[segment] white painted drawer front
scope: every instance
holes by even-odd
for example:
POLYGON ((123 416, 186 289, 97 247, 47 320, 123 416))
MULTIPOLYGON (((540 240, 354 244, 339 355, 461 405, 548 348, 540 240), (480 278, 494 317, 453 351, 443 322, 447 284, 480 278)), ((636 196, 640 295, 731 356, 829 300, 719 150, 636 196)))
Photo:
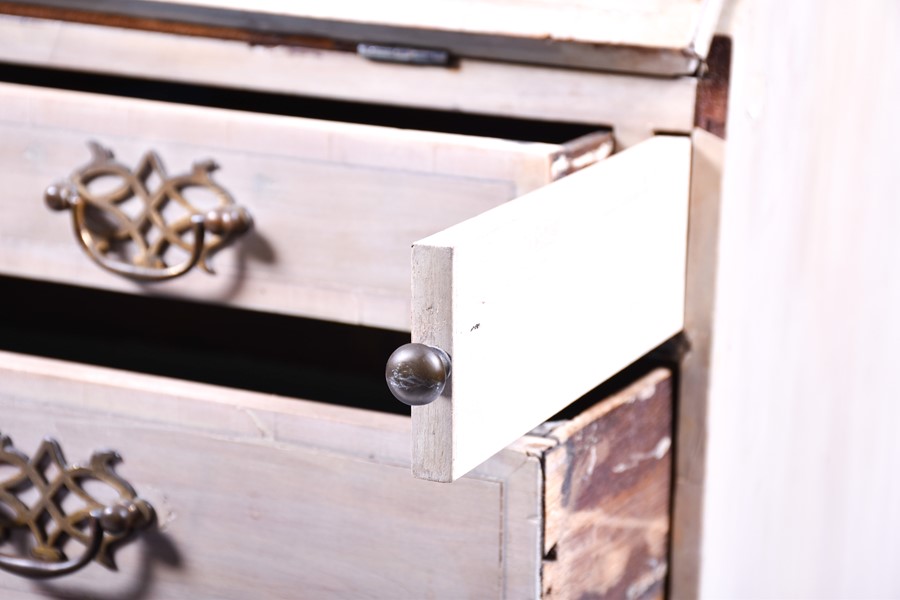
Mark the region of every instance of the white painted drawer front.
POLYGON ((413 341, 439 347, 452 356, 452 375, 443 395, 429 405, 413 407, 413 469, 416 476, 441 481, 455 480, 517 438, 682 329, 691 143, 688 137, 657 137, 514 201, 416 243, 413 249, 413 341))
POLYGON ((250 598, 530 598, 539 596, 542 518, 540 461, 523 451, 508 450, 455 486, 437 485, 410 477, 408 453, 409 418, 351 409, 0 352, 0 428, 22 452, 32 455, 45 435, 58 439, 69 462, 86 462, 94 450, 112 447, 124 458, 116 469, 157 512, 158 527, 143 531, 116 553, 118 572, 92 563, 78 573, 46 582, 35 582, 0 571, 0 598, 129 598, 138 590, 151 598, 207 598, 244 600, 250 598))
MULTIPOLYGON (((58 440, 68 464, 85 464, 95 450, 115 448, 124 460, 114 468, 156 512, 158 522, 140 531, 113 553, 119 570, 111 571, 93 561, 76 573, 45 581, 28 580, 0 569, 0 597, 21 600, 123 598, 243 600, 253 598, 334 600, 431 598, 459 600, 554 598, 656 598, 663 592, 668 561, 669 497, 671 486, 672 383, 670 373, 659 368, 570 419, 547 424, 541 435, 524 437, 451 486, 409 477, 409 418, 268 395, 0 352, 0 432, 32 458, 46 435, 58 440)), ((27 534, 0 541, 0 553, 27 558, 32 543, 27 534)), ((2 491, 21 471, 4 463, 0 468, 2 491)), ((69 496, 56 518, 72 515, 82 504, 69 496)), ((101 488, 84 486, 101 504, 111 500, 101 488)), ((82 544, 67 544, 67 558, 81 555, 82 544)), ((3 494, 0 511, 16 504, 3 494)), ((19 486, 12 497, 34 498, 19 486)), ((47 470, 51 483, 59 473, 47 470)))
POLYGON ((410 326, 408 251, 413 242, 551 182, 565 162, 563 146, 329 122, 186 106, 0 83, 0 178, 4 180, 6 216, 0 224, 0 271, 4 274, 137 293, 161 294, 293 315, 404 330, 410 326), (255 230, 213 256, 214 277, 200 271, 160 284, 139 284, 101 270, 80 252, 73 235, 70 215, 50 212, 41 200, 44 188, 88 162, 87 140, 96 140, 115 152, 117 160, 135 168, 146 151, 159 152, 170 176, 189 172, 194 161, 212 158, 221 166, 213 177, 253 214, 255 230))

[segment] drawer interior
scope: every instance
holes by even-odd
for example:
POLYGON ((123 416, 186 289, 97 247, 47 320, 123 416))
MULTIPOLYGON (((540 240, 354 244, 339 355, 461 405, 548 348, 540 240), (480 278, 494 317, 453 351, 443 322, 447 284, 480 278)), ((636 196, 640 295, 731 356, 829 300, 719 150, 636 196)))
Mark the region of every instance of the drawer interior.
POLYGON ((133 295, 0 276, 0 294, 5 298, 0 323, 0 347, 4 350, 267 393, 393 413, 408 413, 408 408, 392 398, 383 379, 384 361, 396 347, 408 341, 408 334, 382 329, 361 327, 167 299, 133 295))

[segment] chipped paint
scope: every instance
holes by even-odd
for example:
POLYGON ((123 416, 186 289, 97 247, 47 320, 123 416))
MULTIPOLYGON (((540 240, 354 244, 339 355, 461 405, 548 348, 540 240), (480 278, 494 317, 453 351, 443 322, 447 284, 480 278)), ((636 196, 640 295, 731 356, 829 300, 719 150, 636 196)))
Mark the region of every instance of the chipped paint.
POLYGON ((656 391, 656 385, 652 385, 641 389, 636 395, 636 399, 640 401, 645 401, 651 399, 655 395, 656 391))
POLYGON ((668 572, 668 567, 667 563, 663 562, 655 565, 652 569, 638 577, 636 581, 629 586, 626 591, 626 598, 629 600, 635 600, 642 597, 649 591, 655 587, 664 580, 668 572))
POLYGON ((643 453, 632 453, 628 461, 616 465, 612 468, 612 472, 618 474, 634 468, 646 460, 658 460, 664 457, 668 452, 671 447, 671 438, 668 436, 664 436, 651 451, 643 453))

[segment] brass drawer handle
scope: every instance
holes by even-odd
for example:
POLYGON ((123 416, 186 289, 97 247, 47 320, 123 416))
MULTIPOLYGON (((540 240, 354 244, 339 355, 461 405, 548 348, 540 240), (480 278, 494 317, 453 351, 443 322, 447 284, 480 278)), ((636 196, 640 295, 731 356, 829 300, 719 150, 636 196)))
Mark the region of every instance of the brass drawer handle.
POLYGON ((418 343, 409 343, 397 348, 388 359, 385 370, 385 376, 389 389, 398 400, 410 406, 419 406, 428 404, 440 397, 444 390, 451 373, 451 359, 445 351, 439 348, 418 343))
POLYGON ((212 161, 197 162, 189 174, 168 177, 158 155, 152 151, 147 152, 133 171, 115 160, 112 151, 95 142, 88 142, 93 158, 88 164, 78 169, 65 181, 51 185, 45 190, 44 200, 52 210, 71 210, 75 235, 80 246, 94 262, 106 270, 131 279, 143 281, 159 281, 175 278, 188 272, 196 265, 212 274, 207 259, 216 251, 252 226, 252 218, 246 209, 237 205, 229 193, 212 179, 211 173, 219 167, 212 161), (219 205, 203 213, 186 199, 183 192, 192 187, 203 188, 214 196, 219 205), (123 183, 111 191, 91 193, 90 184, 103 177, 116 177, 123 183), (167 252, 176 247, 187 253, 187 257, 169 266, 165 257, 167 252), (134 218, 128 215, 121 205, 134 197, 140 204, 140 209, 134 218), (173 202, 182 209, 182 214, 170 222, 162 212, 173 202), (150 177, 158 177, 159 183, 154 190, 148 189, 150 177))
POLYGON ((11 438, 0 434, 0 465, 12 466, 16 472, 0 482, 0 541, 8 536, 13 528, 27 529, 34 541, 31 551, 34 558, 23 558, 0 554, 0 569, 29 578, 52 578, 75 572, 95 560, 110 569, 115 569, 111 550, 138 529, 146 527, 154 522, 155 514, 151 505, 138 497, 132 486, 114 471, 114 465, 122 459, 115 451, 105 450, 95 452, 86 466, 68 464, 58 443, 49 437, 45 439, 34 456, 30 458, 13 447, 11 438), (101 482, 120 495, 114 503, 104 505, 85 490, 84 482, 90 480, 101 482), (85 547, 78 557, 68 559, 61 548, 70 538, 85 547), (67 496, 73 496, 78 503, 76 511, 64 509, 63 504, 67 496), (29 501, 20 498, 31 488, 38 493, 38 499, 29 501))

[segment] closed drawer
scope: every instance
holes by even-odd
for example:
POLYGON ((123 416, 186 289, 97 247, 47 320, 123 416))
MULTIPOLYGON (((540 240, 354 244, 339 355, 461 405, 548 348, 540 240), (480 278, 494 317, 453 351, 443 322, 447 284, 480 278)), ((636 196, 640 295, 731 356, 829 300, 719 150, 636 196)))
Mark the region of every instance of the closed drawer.
MULTIPOLYGON (((24 453, 34 453, 45 435, 59 440, 69 461, 84 463, 94 449, 114 447, 125 460, 115 468, 157 512, 157 524, 115 552, 118 573, 94 564, 66 578, 36 583, 0 572, 0 588, 6 597, 127 597, 136 591, 154 598, 314 597, 319 598, 495 598, 660 597, 665 576, 671 430, 671 379, 660 369, 571 419, 552 423, 508 448, 450 487, 409 478, 408 418, 0 352, 0 403, 3 433, 24 453)), ((0 487, 8 483, 12 471, 0 468, 0 487)), ((66 550, 75 556, 82 547, 72 542, 66 550)), ((5 543, 5 554, 23 551, 5 543)))
MULTIPOLYGON (((424 67, 370 60, 354 52, 356 44, 285 33, 286 17, 275 17, 276 24, 263 25, 271 16, 241 12, 242 22, 233 27, 212 27, 208 15, 201 16, 201 24, 183 22, 184 12, 157 20, 89 12, 40 8, 33 2, 4 2, 0 8, 0 63, 13 65, 112 75, 146 80, 174 82, 313 98, 564 122, 597 124, 615 129, 618 146, 628 147, 660 131, 688 134, 693 126, 697 78, 691 75, 659 77, 538 65, 528 60, 518 62, 486 60, 480 56, 453 55, 446 66, 424 67)), ((134 8, 136 3, 106 3, 105 10, 134 8)), ((424 32, 426 46, 434 45, 433 31, 424 32)), ((695 61, 705 51, 698 47, 689 61, 695 61)), ((141 2, 145 6, 156 5, 164 10, 172 5, 141 2)), ((545 49, 559 46, 538 40, 545 49)), ((511 4, 505 10, 522 8, 511 4)))
POLYGON ((111 23, 120 27, 147 30, 169 30, 276 45, 352 50, 360 44, 386 46, 373 55, 383 60, 391 48, 432 49, 430 56, 410 58, 407 52, 401 60, 422 64, 440 64, 462 57, 666 76, 694 74, 708 49, 722 3, 721 0, 650 0, 638 3, 626 0, 606 0, 560 4, 547 0, 537 0, 524 5, 493 0, 441 1, 418 7, 399 0, 387 0, 376 7, 353 0, 335 1, 326 6, 314 1, 296 1, 289 4, 276 0, 249 2, 245 0, 136 0, 98 4, 89 0, 14 0, 4 3, 3 12, 57 18, 88 23, 111 23))

